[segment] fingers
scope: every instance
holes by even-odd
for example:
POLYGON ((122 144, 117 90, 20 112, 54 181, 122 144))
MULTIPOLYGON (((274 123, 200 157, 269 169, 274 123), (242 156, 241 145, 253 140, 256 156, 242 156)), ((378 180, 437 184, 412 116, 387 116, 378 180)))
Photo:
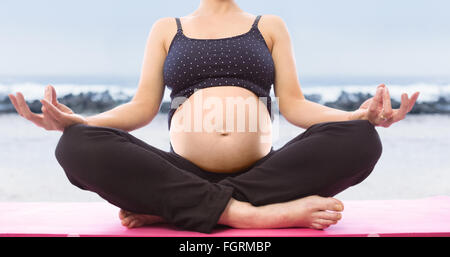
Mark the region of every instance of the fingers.
POLYGON ((52 99, 52 101, 50 101, 53 105, 58 106, 57 95, 56 97, 56 92, 55 88, 51 85, 48 86, 50 91, 51 91, 52 99))
POLYGON ((389 92, 387 87, 384 87, 383 98, 383 116, 387 119, 391 119, 393 116, 393 111, 391 105, 391 101, 389 92))
POLYGON ((41 108, 43 115, 43 117, 45 125, 44 128, 47 130, 59 130, 59 127, 58 122, 55 118, 51 116, 47 110, 47 109, 43 104, 41 108))
POLYGON ((376 101, 379 107, 382 107, 383 102, 384 86, 382 83, 383 86, 381 86, 381 85, 377 87, 377 89, 374 99, 374 101, 376 101))
POLYGON ((65 113, 72 114, 73 114, 73 112, 70 108, 63 104, 58 102, 57 104, 57 108, 63 112, 65 113))
POLYGON ((20 110, 18 106, 17 100, 15 96, 11 94, 8 94, 9 97, 11 102, 19 115, 22 116, 22 113, 21 115, 20 110))
POLYGON ((66 118, 65 113, 62 112, 58 109, 46 99, 42 99, 41 102, 46 108, 46 110, 55 120, 60 121, 61 121, 66 118))
POLYGON ((398 112, 394 112, 391 105, 391 101, 389 91, 387 87, 383 85, 382 89, 383 91, 383 95, 382 100, 383 98, 382 108, 381 112, 377 116, 378 120, 377 125, 384 127, 388 127, 393 123, 395 122, 395 118, 397 118, 393 115, 397 113, 398 112))
POLYGON ((53 102, 52 97, 52 92, 50 88, 48 87, 50 86, 47 86, 44 91, 44 98, 48 100, 48 101, 52 103, 53 102))
POLYGON ((419 92, 415 92, 411 97, 412 98, 408 99, 408 95, 405 93, 404 92, 401 96, 401 105, 397 113, 396 121, 401 120, 405 118, 407 113, 411 111, 415 103, 418 98, 419 94, 419 92))
MULTIPOLYGON (((52 115, 48 112, 46 107, 43 104, 41 108, 44 118, 46 124, 47 124, 46 128, 47 130, 51 130, 58 129, 58 123, 52 115)), ((51 90, 49 86, 48 85, 45 89, 44 94, 44 99, 45 99, 50 102, 53 102, 53 95, 51 90)))
POLYGON ((389 92, 387 88, 384 84, 380 84, 377 88, 376 93, 369 107, 368 114, 368 118, 370 122, 378 126, 388 127, 392 124, 394 120, 394 116, 395 112, 392 109, 390 97, 389 92))
POLYGON ((21 115, 22 116, 27 119, 34 122, 38 121, 41 117, 38 115, 34 113, 32 113, 27 104, 25 100, 23 95, 19 92, 17 94, 17 104, 20 111, 21 115))
POLYGON ((420 93, 421 92, 415 92, 411 97, 408 104, 408 111, 406 112, 410 112, 412 109, 416 101, 417 100, 420 93))
POLYGON ((394 122, 401 120, 405 118, 407 113, 411 111, 419 95, 419 92, 415 92, 409 100, 407 93, 403 93, 401 96, 401 103, 400 108, 396 111, 394 122))
MULTIPOLYGON (((48 89, 49 93, 51 96, 51 100, 47 100, 55 106, 60 110, 63 112, 71 114, 73 114, 73 112, 70 108, 65 105, 58 102, 55 88, 51 85, 48 85, 46 89, 47 91, 48 89)), ((50 98, 46 98, 46 99, 50 99, 50 98)))
POLYGON ((396 121, 404 119, 406 115, 409 111, 408 112, 409 107, 409 103, 410 101, 406 93, 403 93, 401 96, 401 104, 396 116, 396 121))
POLYGON ((379 86, 377 89, 377 90, 374 97, 369 106, 368 113, 368 118, 369 120, 377 122, 377 120, 383 106, 383 98, 382 96, 383 92, 383 88, 379 86))
POLYGON ((415 92, 410 99, 406 93, 401 94, 401 101, 400 108, 398 109, 392 110, 390 100, 389 93, 387 88, 385 88, 385 94, 383 97, 384 102, 383 103, 383 116, 387 119, 381 121, 380 125, 384 127, 388 127, 394 123, 401 120, 405 118, 407 113, 411 111, 415 103, 418 98, 420 92, 415 92))
POLYGON ((48 121, 52 124, 54 129, 62 131, 67 123, 67 116, 56 108, 56 107, 47 101, 47 99, 42 99, 41 102, 43 106, 42 110, 44 114, 48 121))
POLYGON ((44 120, 42 115, 38 114, 32 113, 28 107, 24 98, 22 94, 17 92, 17 97, 12 94, 8 94, 9 98, 10 98, 11 102, 19 115, 29 120, 39 127, 44 127, 44 120))
POLYGON ((55 106, 51 102, 55 103, 64 111, 68 113, 73 113, 70 109, 63 104, 57 103, 56 98, 56 94, 53 87, 49 86, 45 89, 44 98, 41 102, 42 104, 42 114, 38 114, 31 112, 27 104, 23 95, 19 91, 15 97, 13 94, 8 94, 11 102, 19 115, 31 121, 38 126, 46 129, 47 130, 55 130, 53 129, 61 130, 67 122, 67 117, 64 112, 62 112, 55 106))
POLYGON ((48 100, 48 102, 52 103, 53 105, 58 106, 58 104, 59 104, 57 100, 56 91, 54 87, 50 85, 48 85, 45 89, 45 96, 44 98, 48 100))

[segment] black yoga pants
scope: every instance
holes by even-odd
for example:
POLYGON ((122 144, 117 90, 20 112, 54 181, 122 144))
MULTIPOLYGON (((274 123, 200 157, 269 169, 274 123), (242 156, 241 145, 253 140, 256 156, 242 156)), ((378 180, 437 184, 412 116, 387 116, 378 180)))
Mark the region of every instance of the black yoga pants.
POLYGON ((158 149, 122 130, 108 127, 92 126, 80 124, 71 125, 64 130, 55 150, 56 157, 72 184, 82 189, 94 192, 115 206, 135 213, 155 215, 162 217, 168 222, 182 229, 210 233, 217 223, 231 197, 258 206, 288 201, 312 195, 332 196, 362 181, 370 174, 382 154, 382 145, 375 127, 367 120, 324 122, 315 124, 277 150, 271 149, 270 153, 245 170, 229 174, 209 172, 200 168, 191 162, 171 150, 169 152, 158 149))

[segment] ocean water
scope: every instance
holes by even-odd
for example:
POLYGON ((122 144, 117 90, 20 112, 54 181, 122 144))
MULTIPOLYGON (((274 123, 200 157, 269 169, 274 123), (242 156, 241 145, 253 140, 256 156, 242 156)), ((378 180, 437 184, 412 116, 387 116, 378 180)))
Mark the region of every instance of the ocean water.
MULTIPOLYGON (((348 189, 335 197, 344 200, 371 199, 405 199, 418 198, 439 195, 450 195, 450 115, 424 114, 420 115, 409 115, 403 120, 388 128, 376 127, 383 143, 383 153, 372 174, 360 184, 348 189)), ((70 184, 54 156, 54 151, 61 132, 43 130, 30 122, 15 114, 5 114, 0 116, 0 201, 104 201, 94 193, 81 190, 70 184)), ((169 147, 169 135, 167 129, 167 115, 161 113, 147 126, 130 133, 154 146, 167 151, 169 147)), ((274 142, 274 149, 278 148, 304 130, 289 123, 280 116, 279 125, 279 136, 274 142)))

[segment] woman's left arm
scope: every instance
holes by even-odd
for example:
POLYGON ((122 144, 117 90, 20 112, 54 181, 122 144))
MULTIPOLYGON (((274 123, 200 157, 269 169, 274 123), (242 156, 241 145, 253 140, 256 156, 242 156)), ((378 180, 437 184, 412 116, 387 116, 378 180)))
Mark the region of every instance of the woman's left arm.
POLYGON ((266 15, 268 21, 266 26, 270 27, 271 35, 271 39, 273 43, 272 52, 275 68, 275 73, 274 90, 278 101, 280 113, 291 123, 302 128, 307 128, 316 123, 334 121, 343 121, 359 119, 365 119, 378 126, 388 127, 393 123, 403 119, 406 114, 411 110, 420 92, 414 93, 409 99, 406 93, 402 94, 402 100, 400 109, 391 109, 390 97, 387 88, 383 84, 378 87, 374 97, 366 100, 357 111, 345 111, 332 108, 307 100, 302 93, 298 77, 293 48, 287 26, 279 16, 273 15, 266 15))

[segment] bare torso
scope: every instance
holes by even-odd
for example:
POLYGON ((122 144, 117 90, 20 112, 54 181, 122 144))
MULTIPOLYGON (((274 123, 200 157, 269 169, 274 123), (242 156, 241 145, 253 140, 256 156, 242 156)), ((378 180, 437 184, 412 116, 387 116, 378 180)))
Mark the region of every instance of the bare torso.
MULTIPOLYGON (((254 93, 242 87, 221 85, 216 87, 209 87, 197 91, 188 98, 174 113, 170 130, 170 138, 172 146, 175 152, 207 171, 225 173, 238 171, 249 166, 269 153, 272 144, 271 140, 272 132, 269 112, 254 93), (218 122, 218 118, 212 119, 213 112, 221 112, 222 122, 218 122), (227 103, 227 99, 234 99, 235 111, 230 110, 230 102, 227 103), (202 103, 195 101, 196 97, 202 99, 202 103), (246 101, 238 101, 242 98, 246 101), (205 126, 201 124, 210 124, 205 126)), ((190 29, 187 19, 182 19, 185 34, 189 35, 202 33, 186 32, 186 28, 190 29)), ((270 50, 272 43, 267 35, 260 29, 270 50)), ((203 29, 199 23, 194 21, 192 27, 197 27, 200 31, 203 29)), ((248 31, 249 25, 243 23, 241 31, 248 31)), ((247 23, 251 24, 255 17, 251 17, 247 23)), ((172 39, 169 35, 167 43, 169 46, 172 39)), ((227 33, 231 35, 238 35, 243 33, 227 33)), ((189 37, 196 38, 194 35, 189 37)))
POLYGON ((178 154, 189 160, 203 169, 214 172, 233 172, 246 168, 269 153, 271 146, 271 126, 269 113, 265 106, 256 104, 260 99, 249 90, 233 86, 209 87, 198 91, 189 97, 176 111, 172 118, 170 133, 170 138, 173 149, 178 154), (199 101, 195 101, 196 97, 203 100, 203 108, 199 101), (235 99, 234 104, 230 104, 226 99, 235 99), (222 122, 212 118, 222 116, 222 122), (215 103, 206 108, 208 102, 215 103), (229 109, 231 105, 234 111, 229 109))

